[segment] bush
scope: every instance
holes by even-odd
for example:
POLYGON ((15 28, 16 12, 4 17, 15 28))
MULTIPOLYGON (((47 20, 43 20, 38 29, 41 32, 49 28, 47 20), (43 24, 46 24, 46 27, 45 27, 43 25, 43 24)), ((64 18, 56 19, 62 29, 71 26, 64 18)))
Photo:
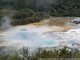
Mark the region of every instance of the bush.
POLYGON ((36 51, 31 54, 29 54, 29 50, 26 48, 24 48, 20 49, 18 53, 13 55, 1 56, 0 55, 0 60, 38 60, 40 58, 47 58, 45 59, 50 58, 58 58, 56 59, 60 60, 60 58, 64 58, 62 59, 69 58, 80 58, 80 52, 78 50, 73 52, 72 50, 70 51, 69 52, 68 48, 64 47, 64 48, 57 50, 56 49, 50 50, 44 50, 46 49, 43 50, 42 48, 38 48, 37 51, 36 51))
POLYGON ((14 14, 13 19, 24 19, 28 17, 31 17, 35 15, 35 12, 32 10, 27 8, 27 9, 16 10, 18 11, 14 14))
POLYGON ((36 14, 33 10, 29 9, 22 9, 20 10, 16 10, 18 11, 14 14, 13 19, 11 23, 13 24, 11 25, 24 25, 29 23, 38 22, 42 19, 44 18, 36 12, 36 14))

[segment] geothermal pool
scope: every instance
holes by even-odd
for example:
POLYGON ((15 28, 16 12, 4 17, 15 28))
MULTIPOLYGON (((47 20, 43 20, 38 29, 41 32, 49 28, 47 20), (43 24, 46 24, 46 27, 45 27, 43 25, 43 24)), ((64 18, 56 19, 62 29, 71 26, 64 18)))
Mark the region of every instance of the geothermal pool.
POLYGON ((75 46, 78 45, 76 46, 80 45, 80 39, 79 41, 80 37, 80 29, 72 29, 68 31, 64 32, 49 32, 49 30, 48 26, 42 26, 38 27, 34 26, 30 26, 24 25, 26 26, 18 26, 13 28, 9 30, 4 32, 1 34, 5 41, 5 42, 6 43, 1 45, 8 46, 20 47, 20 48, 24 46, 29 47, 51 47, 62 46, 60 45, 64 46, 63 45, 70 47, 72 47, 74 44, 75 46))
POLYGON ((63 46, 67 46, 73 48, 71 47, 75 48, 73 47, 78 48, 79 48, 80 44, 80 28, 71 29, 67 31, 63 32, 64 31, 60 32, 56 31, 57 32, 52 31, 55 29, 53 28, 53 30, 51 30, 52 28, 49 27, 51 26, 45 25, 37 26, 30 24, 31 25, 27 25, 17 26, 10 29, 1 33, 0 36, 2 36, 3 39, 1 39, 5 41, 4 42, 0 44, 0 46, 10 46, 19 48, 24 47, 56 47, 63 46))
MULTIPOLYGON (((54 38, 54 39, 48 36, 50 35, 45 32, 48 32, 50 29, 46 26, 42 26, 38 27, 34 26, 30 26, 24 25, 26 26, 22 26, 14 27, 14 28, 2 33, 1 36, 2 34, 2 38, 3 36, 5 40, 9 42, 8 45, 10 45, 11 43, 11 45, 16 43, 16 46, 19 46, 19 44, 22 48, 22 46, 31 47, 50 47, 57 46, 59 43, 59 41, 54 38)), ((8 44, 3 44, 6 45, 8 44)))

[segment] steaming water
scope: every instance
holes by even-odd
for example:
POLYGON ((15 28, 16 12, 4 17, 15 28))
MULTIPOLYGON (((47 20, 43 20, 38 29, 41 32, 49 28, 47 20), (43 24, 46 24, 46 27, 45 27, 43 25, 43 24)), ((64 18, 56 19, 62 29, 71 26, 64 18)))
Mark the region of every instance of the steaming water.
MULTIPOLYGON (((7 41, 19 44, 20 42, 20 46, 34 47, 50 47, 58 45, 59 42, 56 40, 52 38, 46 36, 48 35, 43 33, 47 32, 48 29, 50 29, 45 26, 38 27, 28 28, 28 26, 18 26, 20 27, 15 27, 12 29, 1 34, 5 37, 3 38, 7 40, 7 41)), ((10 42, 9 44, 11 44, 10 42)), ((18 45, 17 44, 17 46, 18 46, 18 45)))
POLYGON ((14 27, 14 28, 2 33, 2 35, 7 42, 4 44, 3 45, 7 46, 5 45, 10 46, 14 46, 20 48, 24 46, 29 47, 53 47, 58 46, 65 45, 69 47, 72 47, 73 45, 78 46, 80 46, 80 29, 72 29, 66 32, 48 32, 48 28, 49 30, 48 26, 43 26, 37 27, 33 26, 35 27, 31 26, 25 25, 24 26, 20 26, 14 27))
POLYGON ((2 19, 2 24, 1 29, 6 30, 12 27, 10 23, 11 21, 10 17, 8 16, 4 16, 2 19))
POLYGON ((69 47, 73 47, 74 45, 75 48, 79 48, 80 44, 80 28, 79 27, 75 29, 72 29, 68 31, 64 32, 47 32, 50 30, 49 26, 44 25, 42 26, 36 27, 38 26, 28 25, 22 25, 24 26, 19 26, 13 27, 13 28, 6 31, 1 34, 3 37, 5 41, 2 45, 5 46, 11 46, 19 48, 24 47, 22 46, 29 47, 54 47, 61 46, 65 46, 65 45, 69 47))

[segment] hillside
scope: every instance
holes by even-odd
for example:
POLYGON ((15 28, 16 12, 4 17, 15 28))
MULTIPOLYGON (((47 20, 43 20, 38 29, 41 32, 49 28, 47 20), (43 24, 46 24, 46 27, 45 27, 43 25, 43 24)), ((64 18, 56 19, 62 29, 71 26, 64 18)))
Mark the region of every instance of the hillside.
POLYGON ((79 12, 80 14, 80 1, 76 0, 0 0, 0 8, 3 9, 10 9, 14 10, 27 9, 25 8, 33 10, 36 14, 37 12, 41 14, 45 13, 45 15, 50 16, 71 16, 75 17, 73 16, 79 17, 80 16, 79 12))

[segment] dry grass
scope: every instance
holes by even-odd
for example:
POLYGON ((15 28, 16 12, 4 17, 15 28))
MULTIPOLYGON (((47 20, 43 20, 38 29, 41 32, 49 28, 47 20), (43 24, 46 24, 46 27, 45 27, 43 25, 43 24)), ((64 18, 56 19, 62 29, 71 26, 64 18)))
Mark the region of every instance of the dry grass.
POLYGON ((74 28, 75 27, 69 26, 62 26, 64 30, 69 30, 74 28))
POLYGON ((67 17, 66 17, 54 17, 50 18, 47 20, 51 20, 47 23, 52 26, 52 25, 59 26, 65 26, 63 25, 67 22, 71 22, 73 18, 74 20, 74 17, 69 18, 67 17))
POLYGON ((71 18, 65 17, 51 17, 47 19, 44 19, 39 22, 32 23, 33 25, 38 26, 45 25, 46 24, 52 26, 65 26, 63 25, 67 22, 71 22, 73 18, 74 20, 74 17, 69 17, 71 18))
POLYGON ((38 22, 34 23, 31 23, 36 26, 39 26, 43 25, 43 22, 38 22))
POLYGON ((45 24, 50 26, 52 32, 53 31, 63 31, 72 29, 75 28, 71 26, 67 26, 63 25, 67 22, 71 22, 74 18, 75 17, 69 17, 71 18, 65 17, 50 17, 52 18, 44 19, 40 22, 33 23, 33 25, 38 26, 45 25, 45 24))

